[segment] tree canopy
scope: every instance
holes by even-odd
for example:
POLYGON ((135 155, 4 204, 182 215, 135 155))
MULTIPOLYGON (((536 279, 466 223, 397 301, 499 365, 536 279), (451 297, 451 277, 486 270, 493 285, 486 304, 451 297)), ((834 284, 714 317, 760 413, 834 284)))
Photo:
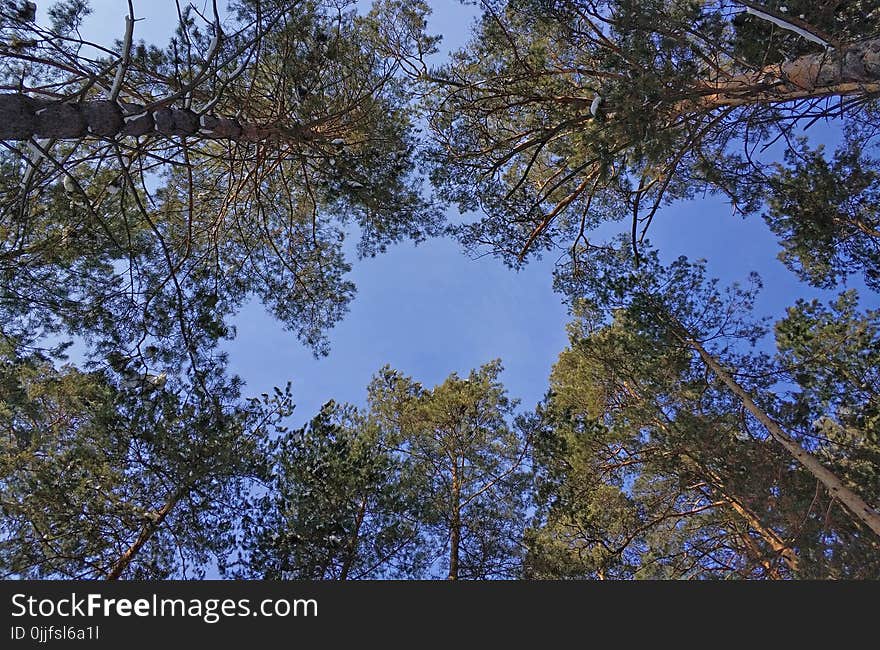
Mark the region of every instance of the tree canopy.
MULTIPOLYGON (((47 9, 18 0, 0 2, 0 574, 4 578, 168 579, 218 574, 236 579, 863 579, 880 577, 880 241, 880 159, 876 153, 880 86, 880 2, 825 0, 482 0, 470 40, 442 59, 425 0, 238 0, 175 5, 174 34, 166 45, 140 39, 138 2, 130 1, 113 43, 84 37, 88 1, 60 0, 47 9), (329 331, 345 316, 356 293, 354 260, 450 234, 471 254, 489 253, 515 269, 550 251, 556 259, 554 287, 570 310, 569 341, 547 377, 529 378, 547 391, 539 404, 523 406, 507 390, 503 363, 490 352, 461 374, 447 367, 432 389, 415 380, 423 369, 382 367, 370 380, 362 403, 342 403, 329 393, 304 425, 292 426, 295 396, 289 384, 253 398, 229 366, 236 316, 255 301, 316 358, 330 353, 329 331), (709 196, 726 200, 735 215, 763 221, 800 290, 768 316, 757 306, 762 278, 735 259, 741 281, 725 287, 696 249, 679 258, 653 246, 648 236, 676 208, 709 196)), ((443 358, 439 343, 416 328, 419 345, 443 358)))
POLYGON ((492 252, 514 266, 533 254, 556 249, 577 253, 605 243, 593 233, 607 222, 623 222, 636 250, 663 206, 709 193, 724 195, 742 214, 760 211, 764 200, 772 200, 771 227, 781 237, 788 258, 812 281, 826 276, 809 252, 826 232, 836 242, 826 261, 837 272, 876 266, 877 225, 869 210, 834 209, 840 193, 811 191, 810 182, 827 182, 808 173, 794 135, 822 119, 835 117, 850 126, 850 140, 836 159, 841 166, 861 153, 867 168, 847 196, 870 191, 874 172, 867 152, 874 144, 874 97, 880 81, 880 49, 876 29, 877 3, 654 0, 649 2, 572 0, 493 0, 480 3, 485 8, 472 41, 446 64, 424 77, 436 89, 428 109, 433 131, 433 178, 443 197, 468 211, 478 210, 479 219, 455 229, 465 246, 492 252), (780 169, 762 152, 775 144, 799 157, 780 169), (796 201, 810 193, 809 201, 793 211, 780 205, 788 195, 796 201), (826 211, 813 226, 804 210, 826 211), (872 251, 867 260, 853 252, 872 251))
POLYGON ((495 361, 461 378, 454 374, 431 390, 388 366, 378 371, 368 389, 368 408, 363 411, 329 402, 308 426, 277 439, 272 451, 272 479, 265 494, 257 498, 244 518, 245 556, 238 564, 238 576, 287 579, 425 578, 443 576, 452 579, 497 579, 520 575, 520 542, 524 521, 527 439, 514 422, 516 403, 508 398, 499 380, 501 365, 495 361))
POLYGON ((875 313, 858 314, 852 293, 845 293, 827 310, 817 303, 797 304, 776 325, 776 353, 753 349, 767 329, 751 315, 759 279, 721 290, 717 281, 706 278, 705 264, 681 258, 664 267, 653 250, 634 271, 631 251, 624 245, 618 252, 603 254, 571 291, 578 292, 578 317, 571 329, 571 347, 562 353, 552 375, 539 475, 545 484, 545 520, 534 534, 534 571, 576 572, 579 576, 653 577, 737 576, 742 577, 870 577, 876 575, 876 511, 867 504, 875 502, 876 438, 869 414, 876 399, 869 369, 850 354, 872 348, 876 332, 875 313), (821 331, 823 321, 840 332, 837 337, 821 331), (570 548, 561 557, 556 547, 567 541, 570 548), (832 350, 838 366, 822 356, 832 350), (834 512, 837 499, 848 511, 834 512), (851 335, 855 346, 840 343, 851 335))

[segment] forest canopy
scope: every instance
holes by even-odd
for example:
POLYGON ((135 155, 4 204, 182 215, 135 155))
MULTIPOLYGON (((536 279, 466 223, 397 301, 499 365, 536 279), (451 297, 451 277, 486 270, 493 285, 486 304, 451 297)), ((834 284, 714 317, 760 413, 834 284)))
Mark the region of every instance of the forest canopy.
MULTIPOLYGON (((141 2, 131 1, 113 41, 89 40, 87 0, 41 3, 0 0, 0 577, 162 579, 214 575, 242 579, 880 579, 880 157, 880 1, 481 0, 456 9, 477 14, 469 37, 447 53, 427 1, 267 0, 168 4, 171 41, 150 44, 139 37, 141 2), (528 378, 544 395, 538 404, 523 404, 506 388, 505 359, 482 358, 427 387, 422 369, 376 366, 359 404, 328 395, 302 426, 292 424, 297 394, 288 383, 256 397, 229 364, 241 311, 255 302, 316 358, 333 354, 331 329, 349 315, 363 261, 411 243, 415 257, 430 266, 430 247, 444 237, 473 257, 489 256, 515 273, 545 255, 553 259, 553 287, 568 310, 567 341, 547 376, 528 378), (737 281, 721 281, 689 232, 679 233, 686 255, 651 243, 686 206, 720 206, 764 231, 777 248, 757 274, 730 242, 737 281), (758 301, 768 274, 786 274, 799 292, 768 314, 758 301)), ((446 358, 430 335, 411 333, 428 355, 446 358)))

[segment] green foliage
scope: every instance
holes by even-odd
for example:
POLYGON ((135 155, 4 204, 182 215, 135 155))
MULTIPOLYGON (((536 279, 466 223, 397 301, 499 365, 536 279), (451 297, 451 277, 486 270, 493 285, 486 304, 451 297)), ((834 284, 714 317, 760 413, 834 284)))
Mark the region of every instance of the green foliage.
MULTIPOLYGON (((880 13, 880 3, 875 0, 862 0, 846 2, 835 0, 816 1, 812 0, 766 0, 755 5, 789 20, 802 21, 821 33, 836 40, 845 42, 876 35, 874 25, 880 13)), ((781 62, 815 50, 814 44, 791 31, 783 29, 766 20, 744 12, 736 14, 732 22, 735 33, 733 39, 734 51, 738 56, 754 65, 766 65, 781 62)))
POLYGON ((375 376, 368 389, 370 416, 410 464, 412 474, 422 485, 419 518, 432 558, 442 571, 453 578, 480 579, 513 577, 519 574, 520 555, 519 550, 524 514, 524 461, 527 442, 521 429, 511 424, 517 403, 508 397, 499 379, 503 366, 495 360, 462 378, 453 373, 441 384, 430 390, 388 366, 375 376))
POLYGON ((544 437, 537 456, 540 514, 530 535, 529 573, 540 578, 671 578, 774 577, 791 573, 760 533, 750 529, 750 517, 768 527, 784 524, 770 505, 775 499, 770 490, 784 466, 743 419, 736 403, 707 383, 704 373, 684 349, 642 331, 622 310, 611 324, 587 331, 577 324, 571 328, 571 346, 561 354, 551 377, 551 389, 543 411, 544 437))
MULTIPOLYGON (((217 26, 186 8, 176 34, 166 49, 135 42, 120 88, 123 100, 142 104, 159 103, 238 120, 248 128, 264 129, 274 134, 258 142, 156 136, 45 142, 46 154, 36 158, 34 145, 4 150, 0 194, 0 267, 5 308, 38 321, 48 330, 67 330, 91 338, 95 348, 120 348, 130 357, 145 338, 176 338, 169 350, 197 349, 234 335, 229 321, 243 303, 255 297, 317 354, 328 352, 326 333, 345 313, 355 291, 342 250, 344 237, 360 233, 359 254, 376 255, 404 237, 419 241, 438 231, 442 215, 423 197, 414 159, 416 141, 407 83, 399 64, 411 47, 430 53, 433 41, 423 34, 425 7, 384 3, 366 17, 317 2, 236 3, 217 40, 217 26), (209 316, 199 304, 210 299, 209 316)), ((109 92, 117 66, 108 59, 90 60, 76 48, 76 39, 51 41, 29 24, 17 22, 9 28, 37 38, 24 73, 13 56, 0 67, 4 84, 46 85, 61 96, 98 100, 109 92), (64 50, 75 72, 59 69, 56 47, 64 50)), ((60 34, 75 28, 87 11, 82 3, 67 3, 54 13, 60 34)))
POLYGON ((197 387, 157 387, 146 379, 138 385, 115 386, 106 372, 81 372, 70 366, 56 369, 47 357, 21 353, 5 342, 0 365, 0 505, 4 514, 0 528, 0 571, 5 578, 100 578, 106 576, 138 538, 143 538, 142 547, 123 568, 122 577, 148 579, 200 576, 209 562, 225 555, 234 541, 232 513, 248 491, 251 480, 265 473, 259 449, 277 421, 288 413, 286 395, 276 400, 239 402, 237 385, 218 374, 205 378, 210 394, 197 387))
MULTIPOLYGON (((66 1, 51 9, 48 29, 18 18, 11 2, 1 4, 3 48, 0 81, 8 90, 33 87, 67 101, 106 99, 116 87, 122 101, 139 105, 164 105, 237 120, 247 129, 263 129, 270 137, 234 141, 201 137, 123 136, 9 144, 0 155, 0 335, 9 344, 4 369, 3 416, 11 423, 3 450, 3 570, 6 575, 97 577, 114 573, 115 563, 132 551, 121 577, 193 576, 211 559, 227 554, 237 532, 235 511, 266 463, 265 439, 291 408, 286 392, 261 403, 242 400, 240 379, 226 376, 221 341, 236 336, 231 320, 246 301, 256 298, 318 355, 328 352, 326 333, 345 313, 355 291, 342 250, 345 237, 360 234, 359 255, 376 255, 404 237, 418 241, 439 230, 440 214, 423 196, 413 154, 416 144, 408 86, 399 64, 410 48, 431 50, 433 41, 423 33, 425 6, 385 2, 369 16, 357 16, 346 3, 241 0, 215 25, 212 16, 184 6, 176 34, 165 48, 135 40, 117 88, 118 58, 125 58, 121 39, 106 50, 84 49, 77 29, 89 11, 86 2, 66 1), (70 343, 75 340, 79 367, 61 366, 70 343), (11 38, 35 41, 26 50, 5 48, 11 38), (72 460, 83 463, 82 473, 56 471, 72 460)), ((374 551, 381 552, 397 539, 390 532, 374 551)))
POLYGON ((272 443, 270 453, 272 472, 263 495, 256 498, 242 521, 244 559, 225 569, 235 577, 271 579, 363 579, 418 577, 424 568, 418 524, 418 494, 414 490, 410 464, 391 452, 381 432, 356 411, 329 402, 307 427, 287 433, 272 443))
MULTIPOLYGON (((795 385, 790 401, 782 412, 789 424, 813 440, 825 463, 849 484, 857 487, 869 503, 880 503, 880 376, 880 313, 874 310, 859 312, 855 291, 847 291, 826 307, 817 301, 798 301, 776 325, 776 337, 781 364, 795 385)), ((864 564, 876 573, 880 570, 876 562, 876 541, 860 532, 844 530, 835 532, 833 543, 841 554, 846 553, 850 565, 864 564)), ((813 550, 816 564, 833 576, 843 576, 848 567, 841 567, 834 561, 813 550)), ((832 513, 829 506, 829 517, 841 515, 832 513)))
POLYGON ((766 329, 752 317, 757 281, 723 291, 705 275, 705 265, 681 258, 664 266, 650 250, 637 268, 624 242, 618 251, 602 251, 581 274, 564 273, 562 287, 580 299, 569 349, 562 353, 551 377, 551 390, 543 410, 544 442, 536 459, 540 487, 538 517, 530 535, 529 571, 542 577, 757 577, 876 578, 876 538, 832 499, 810 475, 786 456, 726 385, 716 380, 690 342, 698 341, 772 415, 785 423, 788 433, 870 503, 877 503, 876 407, 875 380, 876 313, 857 314, 854 295, 846 294, 827 310, 814 303, 798 303, 777 326, 778 359, 750 350, 766 329))
POLYGON ((10 578, 199 577, 213 564, 229 577, 270 579, 449 578, 653 579, 658 578, 877 578, 878 540, 766 433, 767 417, 867 502, 880 505, 880 312, 860 310, 855 292, 842 293, 831 305, 799 300, 775 326, 775 350, 753 312, 760 279, 724 289, 707 274, 706 263, 681 257, 665 265, 644 237, 661 206, 705 192, 723 193, 742 214, 763 212, 786 265, 812 286, 832 289, 856 273, 880 289, 878 163, 874 156, 876 70, 848 56, 875 37, 879 2, 765 2, 760 6, 829 42, 854 97, 826 102, 838 90, 798 84, 798 57, 823 52, 818 44, 732 3, 685 0, 487 0, 471 42, 438 70, 426 66, 440 39, 426 33, 429 3, 380 0, 363 16, 348 1, 235 0, 220 24, 188 5, 167 47, 136 41, 93 52, 78 39, 88 3, 66 0, 49 9, 50 27, 38 28, 11 2, 0 0, 0 83, 11 93, 30 88, 65 101, 105 99, 114 87, 125 102, 238 119, 243 137, 117 136, 7 144, 0 157, 0 575, 10 578), (231 319, 254 297, 318 355, 328 352, 327 331, 344 316, 355 293, 345 239, 358 236, 357 255, 373 257, 404 238, 418 242, 442 232, 442 213, 421 182, 424 161, 441 199, 480 217, 451 229, 467 248, 488 248, 513 267, 541 251, 566 248, 555 284, 573 305, 569 347, 558 356, 546 398, 534 415, 522 416, 502 385, 500 360, 428 388, 387 366, 371 380, 365 411, 330 402, 301 430, 284 427, 293 407, 289 388, 246 401, 239 378, 228 376, 221 343, 236 336, 231 319), (843 117, 845 139, 832 155, 796 136, 821 117, 843 117), (607 247, 594 240, 623 219, 628 234, 607 247), (759 144, 783 146, 783 165, 754 155, 759 144), (415 124, 424 116, 435 136, 425 151, 415 124), (80 363, 67 363, 74 342, 80 363), (744 409, 743 390, 757 403, 744 409))
POLYGON ((499 380, 501 364, 493 361, 463 379, 454 374, 431 391, 389 367, 381 369, 369 386, 369 408, 363 412, 330 401, 306 427, 285 434, 269 446, 270 480, 251 502, 241 522, 242 540, 238 561, 223 566, 226 573, 235 577, 281 579, 437 578, 441 571, 451 577, 471 579, 508 578, 520 575, 520 553, 527 480, 524 463, 527 452, 521 429, 511 425, 516 403, 508 398, 499 380))
POLYGON ((868 287, 880 290, 880 219, 876 206, 880 198, 880 177, 877 160, 866 155, 858 139, 849 136, 844 145, 835 152, 831 160, 827 160, 822 147, 813 150, 802 140, 797 150, 787 150, 785 157, 787 166, 778 165, 776 173, 768 179, 769 210, 764 217, 771 229, 779 238, 783 248, 779 258, 810 284, 824 288, 832 288, 852 274, 861 272, 868 287))
MULTIPOLYGON (((513 267, 545 251, 564 249, 576 257, 603 244, 616 221, 626 220, 633 247, 640 246, 664 206, 710 193, 724 195, 741 214, 757 212, 770 202, 768 222, 785 247, 786 261, 812 282, 826 283, 843 274, 862 270, 875 285, 876 225, 872 207, 874 163, 865 153, 873 136, 875 104, 871 95, 858 92, 832 105, 817 88, 817 97, 808 97, 813 81, 789 79, 810 66, 782 71, 776 64, 823 52, 820 44, 746 11, 742 3, 678 0, 593 2, 569 0, 548 3, 531 0, 488 1, 473 40, 429 78, 431 97, 428 107, 433 134, 432 177, 443 198, 476 218, 452 229, 467 248, 495 254, 513 267), (851 146, 831 163, 819 155, 806 159, 793 137, 822 117, 840 118, 853 134, 851 146), (787 151, 794 168, 779 172, 761 153, 773 144, 787 151)), ((877 37, 876 22, 862 17, 877 14, 878 2, 780 2, 757 3, 776 16, 789 16, 798 27, 845 45, 877 37)), ((876 70, 855 66, 842 73, 841 81, 875 82, 876 70)))

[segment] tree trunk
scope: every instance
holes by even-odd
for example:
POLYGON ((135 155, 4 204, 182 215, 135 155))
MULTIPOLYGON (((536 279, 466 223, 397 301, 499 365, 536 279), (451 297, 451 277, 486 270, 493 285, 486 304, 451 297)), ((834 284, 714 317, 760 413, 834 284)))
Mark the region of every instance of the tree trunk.
POLYGON ((700 84, 695 90, 700 97, 680 103, 676 112, 680 114, 703 110, 762 103, 773 103, 826 96, 880 93, 880 38, 872 38, 849 44, 838 50, 830 49, 766 67, 756 71, 700 84))
POLYGON ((450 544, 449 571, 448 580, 458 580, 459 559, 461 532, 461 511, 460 496, 461 492, 460 479, 457 466, 454 466, 452 473, 452 495, 450 529, 450 544))
POLYGON ((716 472, 688 454, 684 453, 685 457, 695 465, 696 471, 706 483, 720 494, 721 499, 759 535, 775 554, 779 556, 792 571, 797 573, 799 566, 799 560, 797 554, 782 538, 775 530, 764 525, 760 518, 736 495, 731 493, 721 476, 716 472))
POLYGON ((348 547, 346 557, 341 568, 339 580, 347 580, 357 552, 360 528, 362 527, 366 511, 367 499, 365 496, 360 502, 356 516, 355 527, 348 547))
POLYGON ((743 543, 746 549, 746 553, 752 561, 759 563, 765 569, 767 578, 773 580, 779 580, 783 578, 777 565, 769 560, 766 555, 748 532, 748 530, 739 536, 743 543))
POLYGON ((782 538, 773 530, 765 526, 753 511, 739 501, 736 497, 732 496, 721 486, 716 485, 724 501, 744 520, 748 523, 749 527, 759 534, 761 538, 765 541, 774 553, 778 555, 793 572, 798 573, 799 563, 796 552, 784 542, 782 538))
POLYGON ((687 337, 684 342, 697 352, 709 369, 740 399, 751 414, 760 421, 774 439, 780 444, 817 479, 827 488, 832 496, 842 502, 849 511, 868 526, 874 533, 880 536, 880 514, 850 489, 833 473, 811 454, 802 448, 797 441, 792 438, 766 413, 756 404, 749 394, 720 364, 703 346, 700 342, 687 337))
POLYGON ((302 129, 242 124, 233 119, 198 114, 190 110, 163 107, 153 108, 104 100, 93 100, 76 103, 67 103, 33 98, 19 94, 0 94, 0 140, 27 140, 31 138, 76 139, 91 137, 141 136, 155 133, 167 136, 191 136, 249 142, 271 139, 305 139, 307 135, 302 129))
MULTIPOLYGON (((737 497, 730 495, 726 489, 721 484, 711 481, 709 485, 717 489, 722 500, 744 521, 748 524, 750 530, 754 530, 770 548, 776 556, 780 558, 793 573, 798 573, 799 561, 796 552, 773 530, 765 526, 753 511, 741 502, 737 497)), ((770 573, 778 578, 778 571, 766 557, 766 552, 762 553, 755 545, 755 557, 759 558, 762 564, 770 573)), ((746 537, 750 534, 746 532, 746 537)))
POLYGON ((123 553, 115 563, 111 567, 106 576, 106 580, 117 580, 128 566, 140 550, 149 540, 155 533, 183 495, 185 492, 182 490, 178 490, 170 496, 164 505, 156 512, 156 516, 150 521, 142 527, 141 531, 134 543, 127 549, 123 553))
MULTIPOLYGON (((724 502, 748 524, 750 528, 757 532, 772 550, 783 559, 785 563, 793 572, 797 573, 799 565, 797 553, 771 528, 765 526, 759 517, 738 497, 729 490, 721 476, 687 452, 680 452, 682 456, 695 466, 694 472, 704 481, 718 492, 724 502)), ((639 391, 623 382, 625 390, 632 396, 638 400, 644 402, 644 398, 639 391)), ((655 419, 654 424, 668 434, 672 433, 667 425, 663 422, 655 419)))
POLYGON ((735 512, 761 537, 774 553, 778 555, 793 572, 797 574, 799 567, 799 559, 795 550, 790 547, 775 530, 764 525, 759 516, 741 499, 729 490, 723 478, 716 472, 685 452, 683 455, 695 465, 697 472, 710 487, 714 488, 729 507, 735 512))

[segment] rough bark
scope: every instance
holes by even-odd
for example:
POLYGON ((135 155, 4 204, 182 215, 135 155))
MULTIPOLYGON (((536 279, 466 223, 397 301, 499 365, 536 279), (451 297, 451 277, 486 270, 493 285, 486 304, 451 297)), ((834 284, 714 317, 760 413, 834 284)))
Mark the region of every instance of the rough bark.
POLYGON ((287 128, 276 125, 262 126, 240 123, 235 119, 198 114, 187 109, 162 107, 153 109, 128 103, 119 104, 108 100, 94 100, 75 103, 54 102, 18 94, 0 94, 0 140, 27 140, 31 138, 80 139, 88 136, 111 138, 122 136, 141 136, 155 133, 166 136, 187 136, 250 142, 271 139, 303 138, 305 134, 296 128, 287 128))
POLYGON ((461 506, 460 501, 461 487, 457 467, 454 466, 452 474, 452 484, 450 530, 450 548, 449 569, 448 580, 458 580, 458 572, 461 532, 461 506))
POLYGON ((769 66, 756 71, 700 84, 696 90, 700 97, 682 102, 677 112, 681 113, 752 104, 785 102, 793 100, 880 92, 880 37, 848 44, 838 50, 830 49, 769 66))

